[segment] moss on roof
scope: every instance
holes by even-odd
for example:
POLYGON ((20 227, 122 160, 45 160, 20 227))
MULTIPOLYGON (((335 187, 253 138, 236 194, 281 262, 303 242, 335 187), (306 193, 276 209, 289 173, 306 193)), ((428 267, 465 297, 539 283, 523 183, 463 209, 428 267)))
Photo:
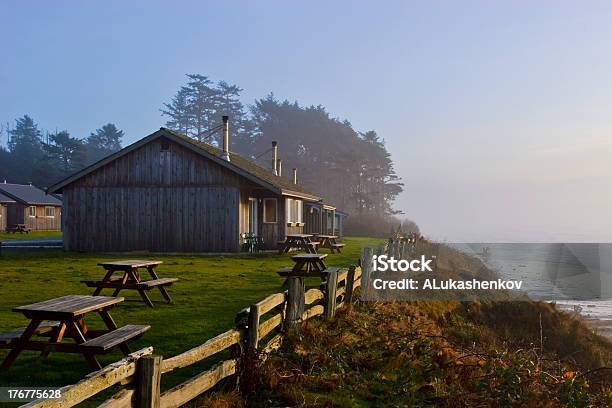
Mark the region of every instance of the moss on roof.
MULTIPOLYGON (((230 164, 245 172, 247 172, 259 179, 281 190, 290 194, 291 192, 311 196, 315 199, 321 199, 317 195, 308 191, 298 184, 294 184, 285 178, 274 175, 270 170, 260 166, 249 160, 235 153, 230 152, 230 164)), ((206 143, 198 141, 181 133, 165 128, 161 128, 162 131, 169 133, 184 140, 209 153, 218 157, 221 156, 222 150, 216 147, 206 143)))

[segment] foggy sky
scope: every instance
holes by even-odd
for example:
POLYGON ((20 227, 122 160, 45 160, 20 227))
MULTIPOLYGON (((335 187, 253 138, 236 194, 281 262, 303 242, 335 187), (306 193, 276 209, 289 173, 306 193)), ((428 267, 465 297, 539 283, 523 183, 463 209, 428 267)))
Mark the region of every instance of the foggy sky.
POLYGON ((67 128, 73 136, 83 137, 109 121, 126 131, 128 144, 158 129, 165 121, 158 110, 184 82, 184 73, 200 73, 244 87, 243 102, 248 103, 273 91, 278 98, 296 99, 303 104, 320 104, 361 131, 375 129, 386 140, 406 189, 396 205, 419 224, 427 235, 450 241, 612 241, 612 196, 610 189, 612 165, 612 2, 407 2, 294 2, 274 1, 246 2, 131 2, 5 1, 0 2, 0 120, 4 122, 29 113, 44 129, 67 128))

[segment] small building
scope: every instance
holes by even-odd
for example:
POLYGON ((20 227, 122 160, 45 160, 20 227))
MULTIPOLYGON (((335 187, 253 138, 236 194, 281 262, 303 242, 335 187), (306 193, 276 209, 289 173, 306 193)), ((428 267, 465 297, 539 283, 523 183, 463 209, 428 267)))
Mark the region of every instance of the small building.
POLYGON ((0 193, 0 231, 5 231, 7 226, 7 208, 8 204, 12 204, 16 202, 4 194, 0 193))
POLYGON ((320 202, 306 202, 304 207, 305 233, 314 234, 335 235, 341 237, 343 236, 343 224, 347 214, 336 209, 336 207, 320 202))
MULTIPOLYGON (((242 246, 241 234, 248 233, 262 237, 265 249, 276 249, 278 241, 284 239, 287 234, 305 232, 304 202, 319 202, 321 198, 293 182, 236 154, 193 139, 165 128, 160 130, 105 158, 49 188, 48 193, 62 193, 64 209, 63 214, 64 246, 66 250, 87 251, 122 251, 145 250, 157 252, 237 252, 242 246)), ((224 146, 230 145, 227 129, 224 146)))
POLYGON ((0 193, 11 201, 6 203, 6 211, 5 224, 2 230, 21 224, 33 231, 42 231, 61 230, 62 208, 62 201, 56 196, 46 194, 44 190, 32 185, 12 184, 4 182, 0 184, 0 193))

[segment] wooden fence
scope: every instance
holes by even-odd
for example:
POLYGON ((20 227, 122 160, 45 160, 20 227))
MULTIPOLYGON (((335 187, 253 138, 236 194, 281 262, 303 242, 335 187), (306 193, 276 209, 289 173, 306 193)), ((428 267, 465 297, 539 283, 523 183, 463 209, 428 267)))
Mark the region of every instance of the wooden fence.
POLYGON ((239 375, 242 361, 255 355, 266 355, 280 346, 284 335, 288 330, 299 329, 299 324, 316 316, 334 317, 337 309, 352 303, 354 290, 361 285, 361 267, 352 267, 348 269, 330 273, 319 289, 315 288, 302 292, 292 290, 291 277, 288 282, 289 289, 283 293, 275 293, 239 312, 236 318, 236 326, 196 347, 170 358, 155 355, 153 347, 146 347, 89 375, 77 383, 62 388, 62 395, 60 399, 37 400, 21 406, 32 408, 65 408, 74 406, 109 388, 119 384, 121 389, 98 407, 107 408, 135 407, 140 408, 168 408, 179 407, 211 389, 223 379, 239 375), (162 375, 197 363, 227 351, 231 357, 218 363, 211 368, 168 390, 161 392, 160 383, 162 375), (300 310, 300 318, 290 320, 287 316, 294 316, 300 310))

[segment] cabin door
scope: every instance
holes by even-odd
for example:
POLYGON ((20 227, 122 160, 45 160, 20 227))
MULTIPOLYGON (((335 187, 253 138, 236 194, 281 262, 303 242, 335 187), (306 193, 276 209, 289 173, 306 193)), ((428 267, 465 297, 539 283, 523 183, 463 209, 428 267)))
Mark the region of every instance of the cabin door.
POLYGON ((254 235, 258 235, 258 202, 256 198, 249 198, 249 233, 254 235))

